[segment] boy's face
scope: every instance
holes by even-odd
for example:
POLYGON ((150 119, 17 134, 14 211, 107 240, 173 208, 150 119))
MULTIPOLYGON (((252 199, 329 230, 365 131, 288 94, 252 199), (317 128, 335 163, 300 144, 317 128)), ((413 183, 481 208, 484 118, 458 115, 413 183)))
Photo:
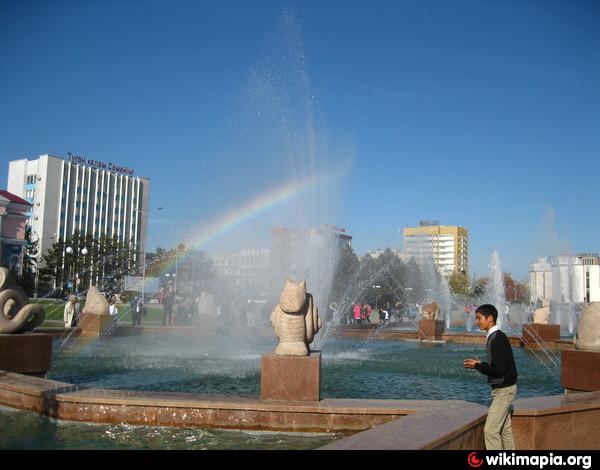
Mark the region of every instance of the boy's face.
POLYGON ((476 315, 475 320, 476 324, 480 330, 488 331, 489 329, 495 325, 495 323, 492 316, 487 317, 483 315, 479 312, 477 312, 476 315))

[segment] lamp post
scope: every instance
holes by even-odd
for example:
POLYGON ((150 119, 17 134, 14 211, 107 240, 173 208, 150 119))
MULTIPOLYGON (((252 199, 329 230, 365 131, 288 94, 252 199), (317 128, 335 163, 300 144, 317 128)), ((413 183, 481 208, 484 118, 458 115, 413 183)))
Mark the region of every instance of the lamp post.
POLYGON ((372 286, 374 289, 378 289, 376 296, 376 309, 378 309, 379 290, 382 287, 379 285, 374 285, 372 286))
MULTIPOLYGON (((146 232, 144 239, 143 256, 143 262, 142 285, 142 290, 141 294, 142 302, 145 303, 145 282, 146 264, 147 242, 148 237, 146 232)), ((136 208, 136 211, 147 217, 149 212, 147 212, 136 208)), ((161 206, 156 209, 157 212, 163 209, 163 206, 161 206)))
MULTIPOLYGON (((75 259, 73 259, 70 264, 70 276, 76 278, 71 281, 71 293, 73 293, 73 282, 78 286, 79 282, 79 268, 76 274, 73 266, 75 263, 75 259)), ((77 255, 80 255, 84 256, 88 254, 88 251, 86 247, 81 248, 77 248, 77 255)), ((67 246, 65 249, 66 254, 73 255, 75 256, 74 250, 71 246, 67 246)))

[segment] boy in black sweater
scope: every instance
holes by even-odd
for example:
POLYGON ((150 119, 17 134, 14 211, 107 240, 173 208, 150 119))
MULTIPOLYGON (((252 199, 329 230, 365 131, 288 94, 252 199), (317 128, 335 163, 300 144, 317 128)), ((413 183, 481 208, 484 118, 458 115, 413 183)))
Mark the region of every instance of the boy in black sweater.
POLYGON ((512 350, 510 343, 506 335, 496 325, 498 314, 497 310, 493 305, 485 304, 476 309, 476 323, 479 328, 487 332, 487 346, 488 362, 482 362, 477 358, 464 360, 464 367, 477 370, 481 373, 488 376, 488 382, 492 389, 491 394, 492 400, 484 429, 486 450, 515 450, 515 445, 510 413, 517 390, 516 384, 517 378, 517 372, 512 350))

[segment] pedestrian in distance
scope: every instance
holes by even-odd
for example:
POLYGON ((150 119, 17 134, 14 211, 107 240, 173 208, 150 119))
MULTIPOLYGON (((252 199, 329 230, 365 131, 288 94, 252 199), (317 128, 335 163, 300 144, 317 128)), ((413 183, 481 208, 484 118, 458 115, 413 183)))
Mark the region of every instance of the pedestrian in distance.
POLYGON ((63 317, 65 328, 70 328, 76 326, 78 322, 78 298, 74 295, 70 295, 64 309, 64 313, 63 317))
POLYGON ((362 316, 362 312, 361 305, 357 303, 354 306, 353 312, 354 324, 356 325, 361 324, 362 316))
POLYGON ((517 392, 517 371, 512 349, 506 334, 500 330, 496 324, 498 316, 497 308, 490 304, 484 304, 476 309, 475 321, 480 330, 486 331, 486 345, 488 361, 483 363, 478 357, 463 360, 464 368, 475 369, 488 377, 488 383, 491 387, 491 402, 484 429, 485 446, 487 450, 515 450, 515 443, 511 420, 512 404, 517 392))

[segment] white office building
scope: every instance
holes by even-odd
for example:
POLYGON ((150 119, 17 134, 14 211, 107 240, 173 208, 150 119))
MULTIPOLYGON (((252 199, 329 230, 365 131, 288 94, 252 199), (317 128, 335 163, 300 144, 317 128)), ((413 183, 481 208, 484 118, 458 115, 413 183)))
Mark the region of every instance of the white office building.
POLYGON ((44 254, 59 239, 64 240, 77 231, 84 235, 116 237, 127 242, 139 253, 145 252, 147 232, 147 220, 150 185, 149 179, 133 175, 134 170, 111 162, 98 161, 69 153, 66 159, 49 155, 42 155, 34 160, 22 159, 9 162, 8 191, 33 204, 28 221, 34 235, 39 241, 39 253, 44 254))
POLYGON ((595 254, 581 254, 577 255, 567 255, 539 257, 529 266, 531 302, 540 301, 545 299, 560 303, 567 302, 571 303, 594 302, 600 301, 600 257, 595 254))

